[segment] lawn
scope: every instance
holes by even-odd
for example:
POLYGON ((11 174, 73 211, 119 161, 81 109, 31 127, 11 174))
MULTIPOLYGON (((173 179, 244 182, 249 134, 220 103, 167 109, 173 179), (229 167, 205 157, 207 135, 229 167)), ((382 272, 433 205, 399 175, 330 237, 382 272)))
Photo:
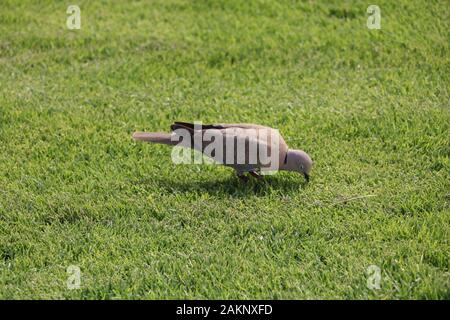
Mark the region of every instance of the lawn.
POLYGON ((449 109, 450 67, 448 1, 375 1, 381 11, 381 29, 367 29, 369 1, 220 1, 216 0, 100 1, 2 1, 0 13, 0 298, 7 299, 170 299, 175 298, 198 299, 450 299, 450 176, 449 109), (302 149, 312 155, 315 165, 308 185, 299 174, 281 173, 259 182, 241 183, 230 169, 214 165, 174 165, 169 147, 139 143, 130 138, 134 131, 167 131, 174 120, 209 123, 254 122, 278 128, 291 147, 302 149), (77 4, 81 10, 81 30, 69 30, 66 25, 68 4, 77 4), (81 269, 79 287, 68 286, 73 276, 72 267, 81 269), (379 267, 378 287, 366 285, 374 279, 371 266, 379 267))

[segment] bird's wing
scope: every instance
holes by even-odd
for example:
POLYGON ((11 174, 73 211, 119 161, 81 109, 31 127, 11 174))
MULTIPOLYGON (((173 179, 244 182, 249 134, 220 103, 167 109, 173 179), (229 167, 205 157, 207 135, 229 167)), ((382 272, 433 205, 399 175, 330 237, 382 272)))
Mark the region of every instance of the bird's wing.
MULTIPOLYGON (((273 129, 269 127, 261 125, 245 123, 229 124, 224 123, 222 124, 203 124, 198 126, 203 130, 214 129, 220 129, 218 130, 225 129, 233 128, 252 129, 273 129)), ((182 122, 176 122, 171 125, 171 130, 173 131, 181 128, 186 129, 190 131, 194 130, 194 123, 182 122)))
POLYGON ((240 123, 230 124, 224 123, 222 124, 215 124, 210 126, 214 126, 222 129, 234 128, 251 129, 268 129, 272 130, 272 128, 267 126, 255 124, 247 123, 240 123))
POLYGON ((263 128, 251 128, 231 127, 225 129, 217 130, 221 133, 223 141, 223 152, 222 156, 226 155, 227 151, 233 154, 233 164, 229 165, 241 171, 248 171, 257 168, 269 167, 273 166, 278 169, 285 156, 287 149, 284 141, 277 131, 269 130, 262 130, 263 128), (272 139, 278 139, 277 140, 272 143, 272 139))
MULTIPOLYGON (((285 141, 278 131, 270 127, 254 124, 243 123, 241 124, 215 124, 201 125, 201 130, 203 134, 207 130, 213 133, 217 131, 221 133, 223 139, 224 153, 226 153, 227 144, 226 142, 233 138, 236 142, 246 140, 245 158, 249 160, 250 144, 256 145, 260 148, 267 148, 269 154, 272 154, 271 141, 272 136, 278 138, 278 163, 282 164, 286 157, 288 147, 285 141)), ((181 122, 176 122, 170 127, 173 131, 180 129, 184 129, 191 133, 191 137, 192 147, 197 150, 204 152, 205 148, 211 143, 203 140, 197 141, 194 138, 195 128, 193 123, 181 122)), ((237 153, 236 144, 234 148, 235 157, 237 157, 237 153)), ((220 159, 214 159, 218 162, 221 162, 220 159)), ((258 163, 261 163, 258 155, 258 163)))

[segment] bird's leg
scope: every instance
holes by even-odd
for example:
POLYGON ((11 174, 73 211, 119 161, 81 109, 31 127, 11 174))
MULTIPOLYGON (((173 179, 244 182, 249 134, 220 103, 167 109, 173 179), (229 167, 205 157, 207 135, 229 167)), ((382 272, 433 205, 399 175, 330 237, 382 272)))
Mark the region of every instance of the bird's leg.
POLYGON ((255 178, 260 179, 262 179, 262 176, 255 171, 249 171, 249 174, 255 178))
POLYGON ((245 183, 248 182, 249 179, 248 178, 245 174, 241 172, 237 172, 237 176, 241 181, 245 183))

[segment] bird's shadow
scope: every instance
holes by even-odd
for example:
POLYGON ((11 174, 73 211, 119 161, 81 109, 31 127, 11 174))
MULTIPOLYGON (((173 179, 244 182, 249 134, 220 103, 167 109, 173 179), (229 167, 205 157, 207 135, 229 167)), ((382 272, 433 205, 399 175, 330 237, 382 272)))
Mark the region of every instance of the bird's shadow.
MULTIPOLYGON (((204 180, 200 181, 196 180, 184 181, 175 180, 164 178, 165 179, 153 178, 152 183, 165 192, 172 193, 199 193, 208 194, 212 196, 223 196, 223 194, 227 194, 233 197, 246 197, 252 195, 264 196, 275 191, 283 194, 296 193, 303 191, 307 187, 308 183, 301 176, 289 179, 276 175, 271 175, 262 177, 258 179, 250 177, 248 181, 244 182, 235 176, 231 175, 225 178, 221 178, 210 180, 204 180)), ((145 185, 145 180, 140 182, 145 185)))

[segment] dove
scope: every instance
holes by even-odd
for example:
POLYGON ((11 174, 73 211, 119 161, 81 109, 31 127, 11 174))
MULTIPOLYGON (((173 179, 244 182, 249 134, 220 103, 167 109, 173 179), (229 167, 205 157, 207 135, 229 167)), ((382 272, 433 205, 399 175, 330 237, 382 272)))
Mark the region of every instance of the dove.
POLYGON ((313 164, 311 157, 303 150, 290 149, 283 138, 276 129, 267 126, 246 123, 228 124, 213 124, 203 125, 198 123, 176 122, 171 125, 171 133, 153 132, 134 132, 133 139, 140 141, 190 148, 201 152, 218 163, 233 168, 240 179, 247 181, 246 172, 254 177, 259 178, 264 174, 280 170, 301 173, 308 182, 313 164))

